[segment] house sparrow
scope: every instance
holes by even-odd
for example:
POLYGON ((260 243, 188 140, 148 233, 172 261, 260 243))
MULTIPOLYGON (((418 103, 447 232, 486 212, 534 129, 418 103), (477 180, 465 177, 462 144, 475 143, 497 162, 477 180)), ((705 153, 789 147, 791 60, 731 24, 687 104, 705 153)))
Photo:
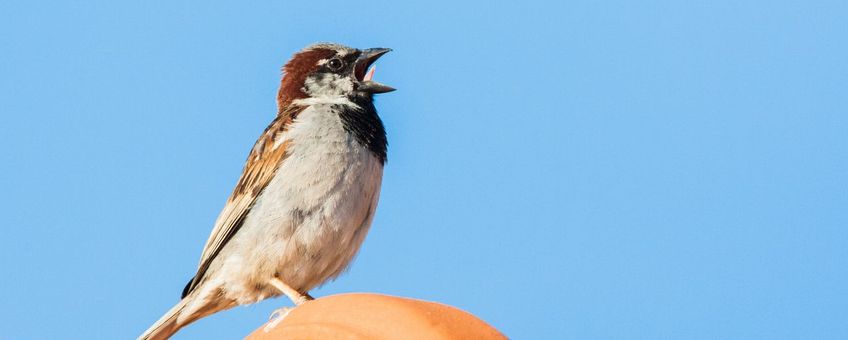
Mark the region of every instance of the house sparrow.
POLYGON ((184 289, 181 300, 138 339, 166 339, 191 322, 219 311, 285 294, 297 305, 311 299, 308 291, 337 276, 347 267, 360 247, 372 222, 378 200, 387 147, 385 130, 373 103, 373 94, 394 91, 391 87, 373 81, 373 62, 391 49, 384 48, 356 49, 336 44, 322 43, 309 46, 298 52, 285 64, 278 96, 278 113, 251 150, 240 178, 218 218, 202 252, 197 272, 184 289))

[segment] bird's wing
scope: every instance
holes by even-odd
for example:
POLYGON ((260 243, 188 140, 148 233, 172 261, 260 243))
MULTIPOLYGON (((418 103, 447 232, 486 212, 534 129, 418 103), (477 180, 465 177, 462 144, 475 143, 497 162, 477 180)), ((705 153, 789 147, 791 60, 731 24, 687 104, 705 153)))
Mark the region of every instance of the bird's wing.
POLYGON ((182 297, 188 295, 201 281, 210 264, 226 244, 240 228, 257 198, 262 191, 274 176, 280 163, 286 156, 286 150, 289 143, 285 140, 283 135, 298 113, 302 111, 304 107, 292 106, 282 112, 266 129, 257 141, 249 155, 240 178, 226 204, 216 221, 213 229, 203 249, 196 274, 183 290, 182 297))

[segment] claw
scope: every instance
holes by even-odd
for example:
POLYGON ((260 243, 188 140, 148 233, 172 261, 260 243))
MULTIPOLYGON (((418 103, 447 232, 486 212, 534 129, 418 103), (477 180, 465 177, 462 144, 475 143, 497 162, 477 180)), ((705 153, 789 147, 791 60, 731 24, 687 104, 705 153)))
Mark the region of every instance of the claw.
POLYGON ((290 313, 293 308, 284 307, 273 311, 269 317, 269 321, 263 329, 264 332, 267 333, 273 329, 290 313))

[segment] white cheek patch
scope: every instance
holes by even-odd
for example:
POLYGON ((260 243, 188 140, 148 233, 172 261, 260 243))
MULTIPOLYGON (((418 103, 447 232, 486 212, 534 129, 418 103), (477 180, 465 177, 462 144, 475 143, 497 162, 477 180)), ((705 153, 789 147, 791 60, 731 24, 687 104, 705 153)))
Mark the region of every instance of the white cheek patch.
POLYGON ((353 91, 353 83, 350 78, 330 73, 323 73, 319 74, 313 75, 306 79, 304 86, 304 92, 308 94, 311 97, 332 97, 345 96, 349 94, 353 91))

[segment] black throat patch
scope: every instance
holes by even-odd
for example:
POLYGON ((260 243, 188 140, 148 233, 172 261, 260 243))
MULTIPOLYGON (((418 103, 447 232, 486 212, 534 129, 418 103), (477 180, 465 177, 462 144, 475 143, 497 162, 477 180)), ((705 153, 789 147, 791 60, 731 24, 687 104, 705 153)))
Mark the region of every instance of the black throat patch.
POLYGON ((342 120, 345 130, 353 135, 359 143, 370 151, 385 165, 387 158, 387 141, 386 132, 383 124, 376 111, 376 109, 371 98, 354 97, 349 99, 362 109, 357 109, 347 105, 334 105, 334 110, 338 111, 342 120))

